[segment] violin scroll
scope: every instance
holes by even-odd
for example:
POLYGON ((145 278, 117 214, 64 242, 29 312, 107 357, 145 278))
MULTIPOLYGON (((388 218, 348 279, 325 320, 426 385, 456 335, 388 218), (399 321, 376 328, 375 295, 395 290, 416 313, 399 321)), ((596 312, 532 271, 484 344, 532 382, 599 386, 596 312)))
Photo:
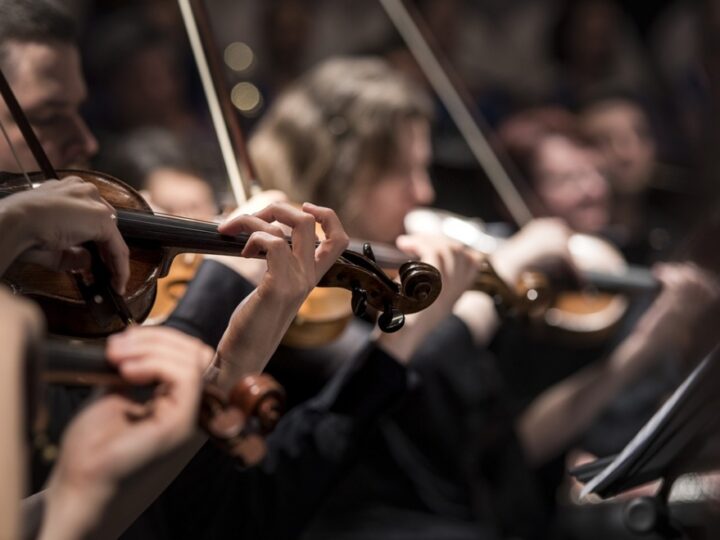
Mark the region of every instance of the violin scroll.
POLYGON ((265 436, 273 430, 281 416, 285 400, 284 389, 271 377, 264 374, 258 375, 246 375, 237 382, 231 390, 227 398, 223 394, 216 386, 206 385, 203 395, 200 417, 200 424, 213 440, 217 444, 243 466, 251 466, 261 462, 266 452, 265 436))
MULTIPOLYGON (((368 306, 381 313, 378 322, 380 329, 387 333, 399 330, 404 325, 404 315, 421 311, 431 305, 439 295, 442 287, 441 275, 437 269, 428 264, 414 261, 403 264, 399 273, 400 283, 391 280, 383 270, 370 258, 351 251, 346 251, 319 282, 319 286, 344 288, 352 292, 351 306, 354 313, 359 316, 364 314, 368 306)), ((371 254, 371 250, 363 249, 371 254)))
POLYGON ((247 375, 238 381, 229 394, 229 402, 238 407, 249 417, 257 419, 263 432, 267 433, 274 429, 282 414, 285 401, 285 393, 281 385, 269 375, 261 374, 257 375, 247 375))

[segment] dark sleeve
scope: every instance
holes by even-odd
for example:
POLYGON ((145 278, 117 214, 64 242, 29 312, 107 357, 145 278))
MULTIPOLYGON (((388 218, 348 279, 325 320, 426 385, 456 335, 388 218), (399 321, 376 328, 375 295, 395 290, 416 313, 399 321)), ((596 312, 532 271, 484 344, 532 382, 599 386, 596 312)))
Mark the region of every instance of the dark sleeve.
POLYGON ((177 329, 187 334, 198 338, 214 348, 218 345, 236 307, 254 290, 255 286, 231 269, 221 263, 210 260, 205 260, 188 286, 185 294, 164 324, 177 329))
POLYGON ((377 419, 406 390, 408 373, 405 368, 376 347, 370 345, 334 377, 317 397, 294 409, 284 417, 268 440, 268 455, 260 466, 242 471, 210 444, 206 444, 166 492, 165 509, 174 529, 170 537, 209 537, 286 539, 297 537, 347 467, 352 464, 363 438, 377 419))

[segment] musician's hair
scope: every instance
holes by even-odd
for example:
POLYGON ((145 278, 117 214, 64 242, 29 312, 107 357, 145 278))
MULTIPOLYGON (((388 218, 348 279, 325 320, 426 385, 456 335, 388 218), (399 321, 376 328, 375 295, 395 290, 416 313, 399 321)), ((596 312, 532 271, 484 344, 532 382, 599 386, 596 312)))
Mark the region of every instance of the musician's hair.
POLYGON ((297 202, 308 201, 333 208, 346 224, 351 224, 360 211, 351 205, 357 198, 348 196, 372 185, 382 174, 394 165, 398 154, 398 130, 402 123, 414 119, 431 119, 432 103, 426 93, 381 59, 372 57, 333 58, 322 63, 297 81, 277 99, 259 125, 248 146, 263 187, 280 189, 297 202))
POLYGON ((12 70, 9 52, 9 46, 12 42, 63 43, 76 43, 78 38, 78 30, 76 20, 58 2, 49 0, 20 1, 16 0, 0 0, 0 66, 6 72, 12 70))

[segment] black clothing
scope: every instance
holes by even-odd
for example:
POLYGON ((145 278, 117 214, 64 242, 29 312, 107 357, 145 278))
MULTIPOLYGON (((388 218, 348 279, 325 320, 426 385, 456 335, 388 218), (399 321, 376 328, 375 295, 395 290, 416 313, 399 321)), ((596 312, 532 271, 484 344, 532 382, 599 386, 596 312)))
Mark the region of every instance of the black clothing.
MULTIPOLYGON (((354 359, 350 359, 317 397, 295 408, 284 417, 268 440, 268 455, 259 467, 242 470, 210 443, 206 444, 168 488, 121 538, 259 538, 278 539, 296 537, 329 490, 358 452, 360 442, 377 416, 406 390, 407 370, 376 347, 367 344, 354 359)), ((252 290, 252 286, 233 271, 218 263, 208 261, 202 265, 186 294, 166 324, 202 339, 215 347, 222 334, 217 328, 224 329, 234 309, 252 290)))
MULTIPOLYGON (((44 405, 48 413, 48 422, 44 434, 49 445, 59 447, 64 430, 89 396, 92 390, 88 387, 49 385, 44 390, 44 405)), ((36 493, 43 489, 50 475, 54 462, 47 460, 43 455, 42 448, 32 448, 30 459, 30 471, 29 494, 36 493)))
POLYGON ((325 539, 484 539, 512 536, 536 538, 543 534, 543 519, 536 500, 532 475, 527 470, 513 432, 513 421, 501 397, 502 391, 490 354, 475 347, 466 326, 457 317, 449 317, 430 334, 411 362, 420 379, 393 410, 384 416, 363 447, 360 457, 339 486, 328 499, 328 503, 303 537, 308 540, 325 539))

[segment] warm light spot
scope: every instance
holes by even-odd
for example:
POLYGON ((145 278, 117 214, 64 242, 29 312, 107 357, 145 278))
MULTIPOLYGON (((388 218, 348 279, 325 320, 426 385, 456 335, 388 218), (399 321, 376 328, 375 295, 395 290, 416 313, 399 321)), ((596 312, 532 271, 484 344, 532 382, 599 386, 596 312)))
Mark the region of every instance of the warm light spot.
POLYGON ((258 88, 250 82, 240 82, 233 87, 231 94, 231 99, 234 106, 243 113, 247 115, 252 115, 258 111, 262 104, 262 97, 258 88))
POLYGON ((242 42, 233 42, 226 47, 224 53, 224 60, 228 67, 237 72, 242 72, 250 68, 254 61, 254 54, 251 48, 246 44, 242 42))

